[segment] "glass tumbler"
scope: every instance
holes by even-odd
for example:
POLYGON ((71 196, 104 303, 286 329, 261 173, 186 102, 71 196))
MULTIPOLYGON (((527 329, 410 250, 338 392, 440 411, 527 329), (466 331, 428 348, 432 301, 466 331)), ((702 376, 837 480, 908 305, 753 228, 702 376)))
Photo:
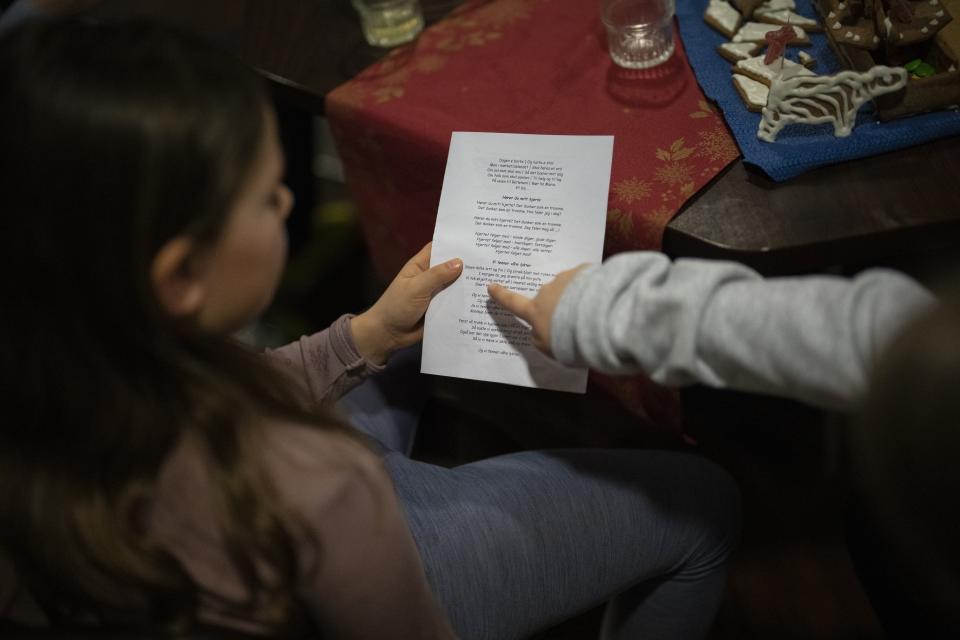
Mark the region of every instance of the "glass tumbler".
POLYGON ((424 29, 424 17, 418 0, 352 0, 353 5, 358 12, 364 37, 370 45, 382 47, 391 47, 412 41, 424 29))
POLYGON ((607 31, 610 56, 616 65, 630 69, 645 69, 661 64, 670 58, 674 51, 673 30, 672 20, 675 12, 675 0, 601 0, 601 17, 607 31))

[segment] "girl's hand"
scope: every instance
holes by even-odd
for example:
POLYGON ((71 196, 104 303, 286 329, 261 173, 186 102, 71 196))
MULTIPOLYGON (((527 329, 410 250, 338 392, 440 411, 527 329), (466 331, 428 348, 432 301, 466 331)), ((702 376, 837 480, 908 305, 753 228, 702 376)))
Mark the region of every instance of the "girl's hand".
POLYGON ((351 319, 351 327, 358 350, 367 360, 377 364, 383 364, 394 350, 420 342, 423 335, 423 317, 434 295, 455 281, 462 272, 463 264, 461 259, 453 259, 433 267, 429 267, 432 243, 428 243, 423 249, 406 263, 377 302, 367 311, 351 319))
POLYGON ((493 300, 518 317, 530 324, 532 329, 532 342, 536 347, 547 355, 551 355, 551 322, 554 311, 563 293, 575 275, 587 265, 583 264, 573 269, 562 271, 552 280, 541 287, 536 296, 532 299, 510 290, 495 282, 488 285, 488 292, 493 300))

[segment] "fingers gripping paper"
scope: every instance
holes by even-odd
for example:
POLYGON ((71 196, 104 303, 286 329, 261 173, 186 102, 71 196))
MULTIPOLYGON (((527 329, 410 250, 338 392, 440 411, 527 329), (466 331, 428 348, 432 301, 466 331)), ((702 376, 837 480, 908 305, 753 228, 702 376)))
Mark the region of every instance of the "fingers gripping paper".
POLYGON ((529 327, 490 299, 486 287, 493 281, 531 297, 559 272, 586 262, 600 262, 602 255, 613 146, 613 136, 564 136, 457 132, 452 136, 433 239, 431 266, 459 256, 465 263, 460 279, 435 297, 426 314, 422 372, 434 374, 581 393, 586 389, 587 370, 564 367, 538 351, 531 343, 529 327))

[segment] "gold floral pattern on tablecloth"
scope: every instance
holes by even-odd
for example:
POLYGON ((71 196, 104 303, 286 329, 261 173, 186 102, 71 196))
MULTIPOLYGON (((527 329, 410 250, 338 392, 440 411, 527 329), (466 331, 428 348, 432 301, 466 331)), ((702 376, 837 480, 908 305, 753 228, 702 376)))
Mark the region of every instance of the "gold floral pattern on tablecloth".
POLYGON ((698 105, 699 109, 697 111, 690 113, 690 117, 695 119, 706 118, 716 113, 716 109, 712 107, 709 103, 704 100, 699 100, 698 105))
MULTIPOLYGON (((363 138, 377 135, 363 126, 370 123, 369 115, 390 104, 389 108, 420 104, 426 99, 421 88, 433 82, 449 81, 455 59, 472 56, 473 50, 516 37, 516 29, 535 17, 539 20, 551 5, 563 6, 569 11, 575 0, 471 0, 422 33, 415 43, 395 49, 352 81, 335 90, 328 102, 328 112, 332 120, 358 125, 358 130, 336 137, 344 143, 345 161, 353 179, 358 172, 366 175, 353 181, 376 193, 364 195, 370 209, 375 209, 381 198, 391 198, 390 169, 379 171, 385 161, 376 148, 354 149, 357 134, 363 138)), ((701 95, 677 115, 687 122, 663 129, 666 138, 645 139, 644 159, 639 162, 625 158, 615 159, 610 190, 607 226, 607 252, 660 247, 663 227, 695 192, 740 154, 718 110, 701 95)), ((367 213, 374 225, 391 223, 388 219, 378 220, 377 213, 367 213)))
POLYGON ((663 228, 673 215, 692 195, 704 176, 711 176, 739 156, 739 150, 716 111, 706 101, 700 100, 697 111, 690 113, 690 118, 703 121, 703 128, 695 131, 698 142, 689 147, 687 137, 675 138, 669 145, 656 147, 653 152, 657 161, 650 169, 650 175, 632 175, 612 181, 607 221, 607 252, 611 253, 660 245, 663 228), (658 200, 660 204, 653 204, 650 200, 658 200))
POLYGON ((740 155, 739 149, 730 135, 721 123, 716 127, 698 132, 699 140, 697 147, 697 153, 706 158, 712 163, 724 166, 740 155))
POLYGON ((607 216, 607 237, 616 237, 621 239, 630 237, 633 230, 633 218, 632 214, 617 208, 609 208, 607 216))
POLYGON ((614 199, 619 202, 624 202, 628 204, 645 199, 651 195, 652 188, 649 182, 638 177, 634 176, 618 182, 613 185, 614 199))
MULTIPOLYGON (((697 132, 699 139, 697 146, 697 154, 707 159, 710 163, 723 167, 739 156, 740 152, 732 136, 728 131, 722 121, 716 108, 703 99, 698 102, 699 110, 689 114, 692 119, 710 118, 713 126, 697 132)), ((702 175, 712 174, 716 172, 716 167, 708 166, 702 171, 702 175)))

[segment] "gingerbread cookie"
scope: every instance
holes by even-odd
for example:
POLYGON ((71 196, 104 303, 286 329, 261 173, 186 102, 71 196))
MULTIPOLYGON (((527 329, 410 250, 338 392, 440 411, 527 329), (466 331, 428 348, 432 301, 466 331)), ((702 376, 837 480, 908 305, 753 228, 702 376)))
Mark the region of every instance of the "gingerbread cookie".
POLYGON ((769 86, 773 80, 779 77, 786 78, 800 75, 811 76, 816 75, 801 65, 785 58, 779 58, 768 65, 764 63, 764 56, 761 55, 737 62, 733 69, 733 73, 744 75, 769 86))
POLYGON ((788 9, 784 9, 765 11, 758 9, 753 15, 755 21, 777 25, 794 25, 808 31, 823 31, 822 26, 814 19, 808 18, 788 9))
POLYGON ((794 10, 796 7, 794 0, 763 0, 765 1, 754 10, 754 15, 757 15, 766 12, 782 10, 794 10))
MULTIPOLYGON (((760 44, 765 43, 765 36, 768 32, 778 30, 781 25, 775 25, 757 22, 746 22, 736 33, 731 40, 734 42, 754 42, 760 44)), ((810 41, 805 31, 799 27, 793 27, 797 37, 789 43, 795 45, 809 45, 810 41)))
POLYGON ((717 48, 718 53, 728 61, 735 64, 739 61, 755 56, 760 50, 761 46, 756 43, 729 43, 721 43, 717 48))
POLYGON ((744 103, 747 109, 752 112, 760 113, 766 104, 769 93, 769 88, 768 86, 742 74, 732 74, 732 80, 737 91, 744 103))
POLYGON ((908 73, 903 67, 890 67, 878 65, 865 72, 845 71, 829 76, 821 76, 776 78, 771 87, 758 130, 758 138, 768 142, 774 142, 781 129, 787 125, 797 123, 813 125, 831 123, 836 137, 849 136, 856 123, 856 113, 863 104, 878 96, 897 91, 905 87, 908 81, 908 73))
POLYGON ((710 26, 726 37, 731 38, 737 31, 741 23, 742 18, 740 13, 725 0, 710 0, 707 8, 704 14, 704 21, 710 26))

